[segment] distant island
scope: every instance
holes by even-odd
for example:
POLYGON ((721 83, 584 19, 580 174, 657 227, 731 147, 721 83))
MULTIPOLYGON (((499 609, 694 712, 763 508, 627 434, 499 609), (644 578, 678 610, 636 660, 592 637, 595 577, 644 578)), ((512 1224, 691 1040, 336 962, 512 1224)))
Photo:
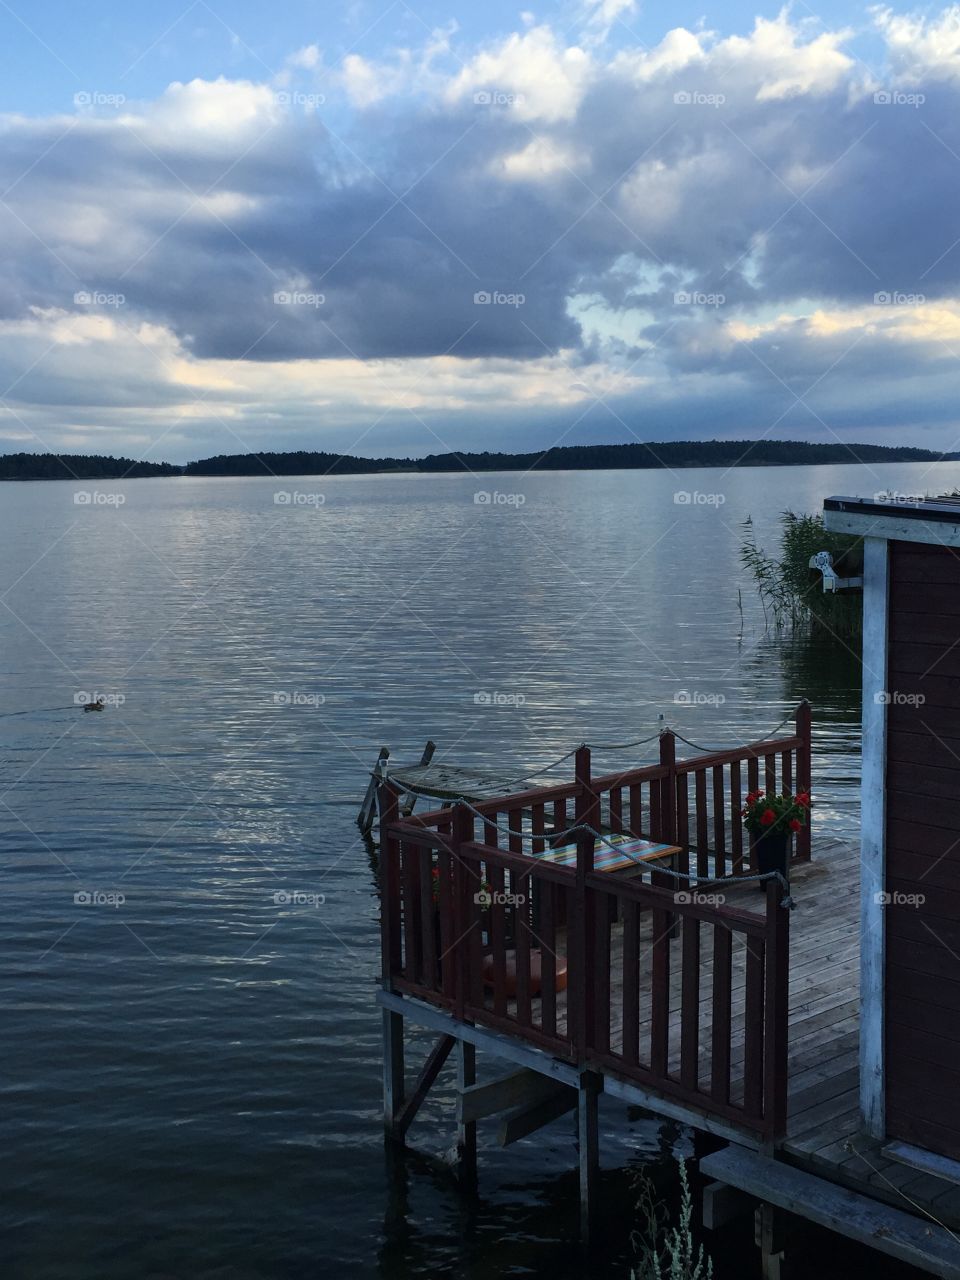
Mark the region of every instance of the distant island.
POLYGON ((943 453, 915 447, 890 447, 872 444, 814 444, 796 441, 714 440, 566 446, 522 453, 452 452, 417 458, 364 458, 319 451, 270 452, 222 455, 178 465, 96 455, 12 453, 0 456, 0 480, 116 479, 176 476, 361 475, 392 473, 446 473, 461 472, 647 469, 713 467, 824 465, 857 461, 868 463, 951 461, 960 458, 958 453, 943 453))

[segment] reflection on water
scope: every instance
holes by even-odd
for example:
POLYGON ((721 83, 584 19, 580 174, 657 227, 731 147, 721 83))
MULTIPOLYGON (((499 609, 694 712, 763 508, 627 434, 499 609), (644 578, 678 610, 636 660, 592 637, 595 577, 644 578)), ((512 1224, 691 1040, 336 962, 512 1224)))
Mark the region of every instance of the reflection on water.
MULTIPOLYGON (((854 828, 859 746, 856 658, 840 650, 770 636, 738 562, 739 524, 751 513, 760 541, 774 537, 781 509, 815 510, 825 494, 924 487, 916 466, 877 469, 821 468, 733 472, 547 474, 521 477, 400 476, 317 480, 326 497, 321 509, 274 505, 272 480, 171 480, 127 482, 122 508, 73 506, 71 485, 8 485, 2 488, 0 590, 0 851, 4 872, 1 990, 6 1031, 0 1131, 4 1152, 5 1275, 25 1280, 178 1276, 426 1275, 586 1275, 571 1246, 575 1156, 571 1127, 561 1122, 507 1151, 484 1145, 479 1202, 466 1205, 435 1167, 408 1157, 393 1180, 386 1173, 380 1122, 380 1025, 372 997, 379 966, 375 878, 352 819, 380 744, 415 759, 429 736, 450 760, 529 771, 584 741, 621 742, 656 732, 661 716, 692 740, 716 746, 763 735, 806 696, 814 703, 816 830, 854 828), (123 694, 123 704, 86 717, 73 704, 78 691, 123 694), (473 503, 479 487, 525 494, 522 508, 473 503), (677 504, 676 491, 723 492, 723 504, 677 504), (76 903, 96 890, 123 894, 122 906, 76 903)), ((605 1107, 604 1162, 669 1167, 668 1151, 686 1140, 646 1119, 605 1107)), ((594 1274, 626 1275, 631 1208, 625 1180, 607 1173, 609 1256, 594 1274)), ((434 1152, 451 1143, 452 1081, 444 1075, 413 1136, 434 1152)), ((635 762, 631 753, 598 753, 597 769, 635 762)), ((940 488, 960 481, 960 466, 943 466, 940 488)))

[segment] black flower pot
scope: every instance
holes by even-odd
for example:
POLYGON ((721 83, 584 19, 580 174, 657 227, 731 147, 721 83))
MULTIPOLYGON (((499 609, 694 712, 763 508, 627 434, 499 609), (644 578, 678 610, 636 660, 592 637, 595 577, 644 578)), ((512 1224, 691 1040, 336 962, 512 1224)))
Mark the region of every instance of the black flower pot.
MULTIPOLYGON (((761 874, 778 872, 786 879, 788 875, 788 862, 791 834, 789 830, 773 828, 755 837, 753 847, 756 870, 761 874)), ((765 890, 765 883, 760 883, 761 890, 765 890)))

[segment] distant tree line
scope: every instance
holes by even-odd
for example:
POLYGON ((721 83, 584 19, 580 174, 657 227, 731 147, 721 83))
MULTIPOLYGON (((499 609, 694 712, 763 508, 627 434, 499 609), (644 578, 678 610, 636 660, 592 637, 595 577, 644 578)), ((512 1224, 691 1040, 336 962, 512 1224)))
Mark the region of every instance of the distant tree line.
POLYGON ((9 480, 112 479, 180 475, 183 468, 167 463, 153 463, 101 455, 70 455, 14 453, 0 456, 0 479, 9 480))
POLYGON ((0 479, 17 480, 139 478, 157 476, 218 476, 374 474, 388 472, 485 472, 503 470, 580 470, 797 465, 954 460, 960 456, 907 446, 891 447, 872 444, 816 444, 793 441, 714 440, 567 446, 520 453, 472 452, 436 454, 417 459, 388 457, 369 459, 318 451, 272 452, 215 456, 181 466, 94 455, 14 454, 0 455, 0 479))

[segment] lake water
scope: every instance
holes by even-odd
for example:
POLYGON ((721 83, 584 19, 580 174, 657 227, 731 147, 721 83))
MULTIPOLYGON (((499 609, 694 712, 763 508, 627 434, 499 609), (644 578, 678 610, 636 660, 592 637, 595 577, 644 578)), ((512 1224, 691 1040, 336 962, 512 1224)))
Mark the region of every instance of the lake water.
MULTIPOLYGON (((0 495, 0 843, 3 871, 2 1008, 3 1275, 15 1280, 145 1277, 457 1276, 627 1276, 631 1196, 621 1172, 647 1162, 660 1178, 684 1137, 605 1103, 602 1148, 610 1206, 608 1258, 585 1269, 572 1251, 575 1153, 570 1125, 562 1122, 506 1152, 483 1146, 478 1204, 466 1205, 436 1166, 413 1156, 388 1171, 380 1121, 380 1021, 372 999, 378 967, 378 909, 372 865, 353 819, 379 745, 414 760, 429 736, 451 760, 531 771, 583 741, 618 742, 655 733, 659 717, 707 747, 762 736, 806 696, 814 703, 816 830, 855 831, 859 774, 858 668, 852 653, 771 635, 738 558, 740 524, 749 513, 771 550, 781 510, 816 511, 827 494, 946 489, 960 482, 960 463, 717 471, 582 473, 6 484, 0 495), (75 698, 103 694, 105 711, 83 714, 75 698)), ((436 1153, 452 1142, 446 1075, 410 1138, 436 1153)), ((810 1237, 820 1277, 846 1274, 843 1251, 810 1237)), ((720 1275, 741 1274, 749 1242, 741 1235, 724 1243, 720 1275)))

